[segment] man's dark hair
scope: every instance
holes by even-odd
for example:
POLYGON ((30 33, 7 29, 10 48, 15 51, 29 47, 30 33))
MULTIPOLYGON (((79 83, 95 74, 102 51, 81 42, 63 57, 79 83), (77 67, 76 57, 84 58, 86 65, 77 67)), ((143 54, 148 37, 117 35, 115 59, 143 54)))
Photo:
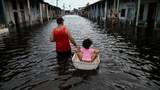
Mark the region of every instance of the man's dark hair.
POLYGON ((57 24, 62 24, 64 20, 62 17, 58 17, 57 20, 57 24))
POLYGON ((92 44, 93 43, 91 39, 87 38, 89 39, 86 39, 84 40, 82 45, 85 49, 89 49, 89 48, 92 44))

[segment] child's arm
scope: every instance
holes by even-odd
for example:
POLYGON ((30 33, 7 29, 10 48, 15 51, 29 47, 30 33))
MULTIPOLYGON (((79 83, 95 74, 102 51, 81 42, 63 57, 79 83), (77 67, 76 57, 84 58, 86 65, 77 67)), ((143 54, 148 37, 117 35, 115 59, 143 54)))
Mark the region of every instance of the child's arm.
POLYGON ((71 34, 65 26, 66 29, 67 30, 65 30, 69 38, 69 39, 73 45, 77 47, 77 45, 74 39, 71 34))
POLYGON ((75 51, 80 61, 82 60, 82 52, 80 51, 80 47, 76 48, 76 51, 75 51))
POLYGON ((82 52, 78 52, 76 53, 80 61, 82 61, 82 52))
POLYGON ((91 62, 92 62, 98 57, 99 51, 98 49, 95 49, 93 53, 92 54, 91 60, 92 58, 91 62))

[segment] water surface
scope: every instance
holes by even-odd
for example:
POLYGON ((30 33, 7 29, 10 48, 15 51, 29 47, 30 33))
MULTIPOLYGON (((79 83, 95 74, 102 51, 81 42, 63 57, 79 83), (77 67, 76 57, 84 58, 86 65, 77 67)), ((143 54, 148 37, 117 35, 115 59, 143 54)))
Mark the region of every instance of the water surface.
POLYGON ((101 28, 95 23, 87 19, 77 16, 64 16, 65 23, 68 28, 79 45, 81 45, 82 41, 86 38, 91 38, 94 42, 93 46, 100 49, 100 57, 101 61, 99 69, 96 71, 80 71, 75 69, 72 64, 68 65, 64 72, 62 68, 57 65, 56 59, 55 44, 48 41, 52 28, 56 26, 56 21, 54 20, 47 24, 34 26, 34 27, 16 30, 6 34, 0 35, 0 89, 3 90, 160 90, 160 58, 158 54, 158 50, 160 47, 155 45, 151 48, 140 48, 136 46, 136 44, 131 43, 129 39, 124 38, 124 36, 119 33, 111 33, 101 28), (157 53, 147 53, 149 52, 157 52, 157 53), (151 49, 156 48, 158 49, 151 49))

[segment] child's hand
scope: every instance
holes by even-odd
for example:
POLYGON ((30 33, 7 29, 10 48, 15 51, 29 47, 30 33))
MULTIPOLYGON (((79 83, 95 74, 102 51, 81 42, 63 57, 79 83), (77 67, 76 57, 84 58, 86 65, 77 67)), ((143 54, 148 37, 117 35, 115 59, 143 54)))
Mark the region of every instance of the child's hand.
POLYGON ((80 46, 76 46, 77 49, 80 50, 80 46))
POLYGON ((79 47, 78 49, 77 47, 75 50, 76 53, 79 53, 80 51, 79 47))
POLYGON ((95 49, 94 53, 98 54, 99 52, 99 50, 97 49, 95 49))
POLYGON ((76 46, 76 52, 80 52, 80 46, 76 46))

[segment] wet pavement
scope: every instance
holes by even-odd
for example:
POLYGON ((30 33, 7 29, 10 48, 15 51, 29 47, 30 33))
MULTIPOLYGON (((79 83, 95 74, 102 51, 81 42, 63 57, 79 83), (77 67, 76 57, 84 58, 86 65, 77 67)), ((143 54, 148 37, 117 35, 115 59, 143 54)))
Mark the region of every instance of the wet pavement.
POLYGON ((50 33, 52 28, 56 26, 56 22, 55 20, 47 24, 41 25, 37 25, 33 27, 22 29, 1 35, 0 36, 0 90, 160 90, 160 60, 159 45, 154 45, 150 47, 144 44, 143 45, 139 44, 141 41, 132 42, 128 39, 124 37, 122 33, 115 33, 109 32, 101 28, 95 23, 87 19, 77 16, 64 16, 65 23, 68 27, 73 36, 79 45, 81 45, 82 40, 86 38, 91 38, 95 44, 93 46, 100 49, 100 56, 101 62, 98 70, 94 71, 83 71, 77 70, 73 67, 71 63, 62 71, 62 67, 58 66, 56 60, 56 56, 54 43, 50 43, 49 40, 50 33))

